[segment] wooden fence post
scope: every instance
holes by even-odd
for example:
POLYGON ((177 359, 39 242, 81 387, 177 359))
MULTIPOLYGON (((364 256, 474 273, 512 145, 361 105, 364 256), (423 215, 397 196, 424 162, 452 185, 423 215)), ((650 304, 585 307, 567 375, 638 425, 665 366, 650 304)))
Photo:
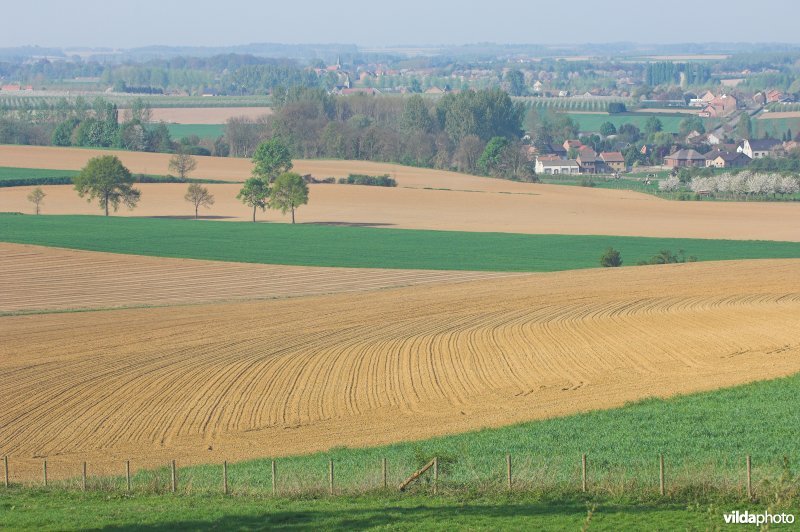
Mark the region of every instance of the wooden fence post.
POLYGON ((173 460, 171 462, 171 492, 175 494, 177 487, 176 463, 176 462, 177 461, 173 460))
POLYGON ((751 456, 747 454, 746 459, 746 469, 747 491, 747 495, 748 499, 752 499, 752 488, 751 465, 751 456))
POLYGON ((271 464, 272 480, 272 492, 273 496, 275 496, 277 492, 276 475, 276 464, 275 460, 272 460, 271 464))
POLYGON ((330 495, 334 495, 334 463, 332 459, 329 459, 329 491, 330 495))
POLYGON ((126 488, 127 492, 131 492, 131 483, 130 464, 130 460, 126 460, 125 465, 126 484, 126 488))
POLYGON ((511 455, 510 453, 506 455, 507 475, 507 480, 508 490, 511 491, 512 489, 512 466, 511 455))
POLYGON ((587 493, 587 457, 585 453, 582 456, 582 491, 587 493))
POLYGON ((44 487, 48 487, 47 467, 47 460, 43 460, 43 479, 44 487))
POLYGON ((223 492, 226 496, 228 493, 228 478, 227 465, 227 461, 223 461, 223 492))
POLYGON ((87 463, 84 461, 82 464, 82 491, 86 491, 87 487, 87 463))
POLYGON ((433 477, 434 475, 433 484, 433 494, 436 495, 438 494, 438 486, 439 472, 439 468, 438 457, 434 457, 434 462, 433 469, 434 467, 433 477))
POLYGON ((8 488, 10 484, 9 481, 9 470, 8 457, 4 455, 4 479, 5 487, 8 488))
POLYGON ((664 458, 663 454, 659 454, 659 481, 660 495, 663 496, 665 495, 665 475, 664 458))
POLYGON ((386 489, 388 488, 388 475, 387 460, 384 456, 384 458, 382 458, 382 472, 383 488, 386 489))

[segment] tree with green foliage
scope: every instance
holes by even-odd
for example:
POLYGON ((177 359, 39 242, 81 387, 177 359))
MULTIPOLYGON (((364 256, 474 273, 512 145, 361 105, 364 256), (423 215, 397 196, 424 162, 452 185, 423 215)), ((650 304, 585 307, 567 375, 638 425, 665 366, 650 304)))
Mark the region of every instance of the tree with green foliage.
POLYGON ((604 136, 615 135, 617 132, 616 128, 613 123, 606 121, 601 124, 599 130, 600 134, 604 136))
POLYGON ((254 166, 252 173, 254 177, 264 180, 268 183, 272 182, 281 174, 287 172, 292 169, 293 165, 290 151, 286 145, 277 138, 272 139, 262 142, 256 149, 252 159, 254 166))
POLYGON ((509 141, 504 137, 497 136, 492 138, 487 144, 481 156, 478 161, 478 168, 484 173, 489 174, 493 174, 498 168, 503 150, 509 145, 509 141))
POLYGON ((679 131, 681 135, 687 135, 693 131, 696 131, 701 134, 705 134, 705 127, 701 118, 697 116, 682 119, 679 124, 679 131))
POLYGON ((744 139, 751 139, 753 134, 752 122, 749 113, 745 111, 741 114, 737 125, 736 132, 739 138, 744 139))
POLYGON ((424 100, 421 95, 412 95, 406 102, 403 110, 403 114, 401 119, 403 128, 410 132, 420 132, 427 133, 432 131, 434 127, 434 121, 424 100))
POLYGON ((198 219, 199 215, 199 208, 202 206, 207 208, 213 205, 215 201, 214 196, 209 191, 207 187, 204 187, 197 183, 191 183, 188 188, 184 198, 188 202, 192 203, 195 208, 195 219, 198 219))
POLYGON ((650 116, 646 121, 644 125, 644 130, 645 134, 650 135, 654 134, 663 130, 663 125, 660 119, 655 116, 650 116))
POLYGON ((87 202, 97 199, 100 207, 105 211, 107 217, 111 206, 116 213, 121 202, 132 210, 136 206, 140 198, 140 191, 132 187, 135 180, 129 171, 116 156, 107 155, 90 159, 88 163, 74 179, 74 187, 81 198, 88 196, 87 202))
POLYGON ((295 222, 295 211, 298 206, 308 204, 309 192, 308 186, 299 174, 291 172, 284 172, 276 178, 270 194, 270 207, 281 211, 284 215, 290 211, 293 225, 295 222))
POLYGON ((270 188, 268 180, 256 177, 252 177, 245 181, 244 185, 236 197, 244 204, 253 208, 253 213, 252 220, 256 223, 256 210, 260 208, 263 212, 266 209, 270 194, 270 188))
POLYGON ((521 96, 525 95, 527 91, 526 87, 524 74, 519 69, 512 69, 507 72, 505 76, 505 80, 508 85, 508 92, 513 96, 521 96))
POLYGON ((64 147, 71 146, 73 133, 78 126, 80 122, 77 118, 70 118, 65 120, 58 125, 54 131, 52 136, 51 141, 54 146, 60 146, 64 147))
POLYGON ((608 104, 608 114, 618 114, 628 112, 625 104, 621 102, 613 102, 608 104))
POLYGON ((35 208, 35 214, 38 215, 40 214, 40 208, 46 195, 46 194, 40 187, 36 187, 34 190, 29 193, 27 197, 28 201, 34 204, 35 208))
POLYGON ((623 261, 620 252, 612 247, 609 247, 603 254, 600 258, 600 265, 603 267, 620 267, 623 263, 623 261))

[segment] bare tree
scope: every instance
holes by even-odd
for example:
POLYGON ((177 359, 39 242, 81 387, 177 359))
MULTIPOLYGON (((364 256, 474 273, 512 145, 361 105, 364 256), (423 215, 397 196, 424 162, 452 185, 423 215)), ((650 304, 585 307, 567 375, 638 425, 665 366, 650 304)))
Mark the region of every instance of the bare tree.
POLYGON ((195 208, 195 219, 198 219, 199 215, 199 208, 202 206, 208 208, 214 204, 214 196, 209 192, 208 188, 204 187, 197 183, 191 183, 189 186, 184 200, 193 204, 195 208))
POLYGON ((35 205, 35 214, 38 215, 40 214, 40 207, 43 203, 46 194, 39 186, 32 191, 28 194, 27 199, 35 205))
POLYGON ((197 166, 197 162, 195 158, 185 151, 182 150, 171 157, 169 164, 169 170, 176 172, 181 179, 186 179, 189 173, 195 170, 197 166))

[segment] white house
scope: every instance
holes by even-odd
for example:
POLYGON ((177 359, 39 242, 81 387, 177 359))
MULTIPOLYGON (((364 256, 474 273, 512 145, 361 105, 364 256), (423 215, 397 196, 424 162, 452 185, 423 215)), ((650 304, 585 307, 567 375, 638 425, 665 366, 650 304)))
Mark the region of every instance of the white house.
POLYGON ((758 140, 745 140, 742 148, 742 152, 752 159, 768 157, 775 148, 782 145, 781 141, 774 139, 762 139, 758 140))
POLYGON ((544 160, 538 159, 536 163, 535 170, 537 174, 553 175, 562 174, 580 174, 580 167, 576 161, 567 159, 549 160, 544 160))

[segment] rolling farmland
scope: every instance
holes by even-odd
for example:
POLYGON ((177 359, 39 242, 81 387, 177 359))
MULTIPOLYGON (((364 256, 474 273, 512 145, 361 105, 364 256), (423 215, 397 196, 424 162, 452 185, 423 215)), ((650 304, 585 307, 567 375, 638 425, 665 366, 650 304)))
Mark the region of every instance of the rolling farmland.
POLYGON ((0 313, 35 312, 58 310, 78 310, 120 307, 168 305, 251 299, 268 299, 371 290, 438 282, 459 282, 508 276, 513 274, 482 272, 328 268, 298 267, 202 261, 90 252, 0 243, 0 313))
POLYGON ((59 460, 89 459, 99 467, 125 456, 145 466, 176 457, 184 463, 209 462, 316 451, 339 445, 376 445, 615 406, 634 399, 711 389, 800 372, 800 350, 795 331, 800 308, 800 262, 791 260, 676 265, 669 267, 536 274, 505 279, 259 302, 28 316, 5 316, 0 334, 0 378, 13 380, 17 385, 0 389, 0 438, 23 476, 25 464, 39 472, 38 456, 52 456, 55 476, 59 460))

